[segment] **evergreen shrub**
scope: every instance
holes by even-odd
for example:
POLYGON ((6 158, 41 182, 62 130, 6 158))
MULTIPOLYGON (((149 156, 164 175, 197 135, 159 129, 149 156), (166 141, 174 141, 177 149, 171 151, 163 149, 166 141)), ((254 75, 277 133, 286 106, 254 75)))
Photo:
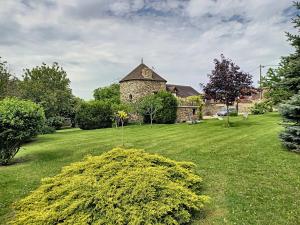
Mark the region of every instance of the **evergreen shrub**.
POLYGON ((80 128, 84 130, 96 129, 101 128, 112 127, 113 111, 110 103, 102 101, 88 101, 90 102, 85 102, 81 104, 76 113, 76 122, 79 127, 80 128))
POLYGON ((27 141, 36 136, 40 133, 41 129, 44 125, 45 117, 43 108, 36 104, 30 101, 22 100, 15 98, 6 98, 0 102, 0 164, 7 164, 15 155, 19 151, 21 144, 27 141))
POLYGON ((171 124, 176 122, 177 116, 177 109, 178 103, 176 97, 171 93, 164 91, 160 91, 162 92, 159 92, 155 95, 156 97, 161 99, 162 104, 162 108, 161 108, 157 111, 155 121, 156 123, 167 124, 171 124))
POLYGON ((63 168, 60 174, 50 178, 43 179, 40 187, 29 195, 14 205, 15 217, 11 223, 15 225, 32 224, 123 224, 131 224, 140 225, 144 224, 161 225, 190 223, 198 213, 200 213, 209 201, 209 197, 201 194, 202 178, 195 173, 195 165, 191 163, 177 162, 158 155, 147 153, 141 150, 116 148, 99 156, 89 156, 84 160, 63 168))
POLYGON ((285 122, 286 122, 284 131, 280 133, 280 137, 282 141, 282 142, 289 150, 297 152, 300 152, 300 94, 296 94, 298 95, 295 95, 289 100, 284 104, 280 105, 280 111, 283 118, 285 122))

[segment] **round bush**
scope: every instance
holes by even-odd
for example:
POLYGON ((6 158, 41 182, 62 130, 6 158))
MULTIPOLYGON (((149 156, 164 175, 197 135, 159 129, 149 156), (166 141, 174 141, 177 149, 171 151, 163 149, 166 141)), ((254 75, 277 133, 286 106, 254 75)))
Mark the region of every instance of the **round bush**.
POLYGON ((111 104, 106 102, 100 101, 92 101, 88 102, 85 102, 81 104, 76 113, 76 120, 77 124, 80 128, 85 130, 102 128, 111 127, 112 125, 113 112, 112 109, 111 104))
POLYGON ((21 100, 14 98, 6 98, 0 102, 0 164, 6 164, 13 158, 20 148, 21 144, 29 140, 37 135, 41 130, 44 124, 45 120, 44 112, 42 108, 38 105, 30 101, 21 100))
POLYGON ((88 157, 84 161, 75 163, 63 168, 62 172, 54 177, 43 180, 40 187, 27 197, 15 204, 16 215, 11 224, 56 224, 60 223, 69 224, 136 224, 185 224, 191 222, 195 215, 203 210, 204 205, 209 201, 209 197, 200 194, 202 178, 194 173, 194 164, 173 161, 158 155, 148 154, 141 150, 130 149, 126 150, 117 148, 105 153, 100 156, 88 157))
POLYGON ((176 97, 172 94, 168 92, 162 91, 163 92, 158 92, 156 95, 156 97, 161 99, 162 101, 162 106, 164 106, 160 109, 158 111, 156 115, 155 122, 158 123, 168 124, 175 123, 175 122, 177 118, 177 107, 178 105, 176 97))
POLYGON ((65 118, 60 116, 54 116, 56 117, 52 117, 48 118, 46 122, 49 127, 53 127, 56 130, 60 130, 64 124, 65 122, 65 118))
POLYGON ((251 113, 255 115, 262 114, 264 114, 268 112, 272 112, 273 110, 273 108, 271 102, 267 101, 261 101, 263 102, 258 102, 254 104, 254 105, 251 109, 251 113))

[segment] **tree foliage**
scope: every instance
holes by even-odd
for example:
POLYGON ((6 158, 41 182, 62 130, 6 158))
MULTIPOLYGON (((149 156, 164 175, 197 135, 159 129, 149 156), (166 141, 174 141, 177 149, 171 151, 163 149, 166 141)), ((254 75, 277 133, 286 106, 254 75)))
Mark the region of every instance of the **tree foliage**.
POLYGON ((174 161, 161 156, 147 153, 141 150, 116 148, 99 156, 91 156, 80 162, 74 163, 64 168, 60 174, 42 181, 42 185, 28 196, 14 205, 16 212, 15 219, 10 223, 15 225, 32 224, 113 224, 119 225, 132 224, 140 225, 144 224, 163 225, 171 225, 190 224, 197 213, 201 213, 209 201, 209 197, 201 194, 202 178, 195 173, 195 165, 191 163, 174 161))
MULTIPOLYGON (((295 34, 287 33, 288 39, 293 47, 295 48, 295 52, 287 57, 283 57, 280 68, 280 74, 282 77, 281 85, 293 95, 289 101, 284 102, 280 107, 280 111, 284 121, 286 122, 284 131, 279 135, 284 145, 290 150, 300 152, 300 34, 295 34)), ((300 26, 300 17, 298 13, 298 15, 293 20, 294 26, 299 33, 300 26)), ((296 2, 295 5, 299 13, 300 7, 300 4, 296 2)))
POLYGON ((33 137, 37 135, 42 127, 43 127, 45 118, 43 109, 38 105, 30 101, 26 101, 13 98, 6 98, 0 102, 0 164, 7 164, 15 155, 19 150, 21 144, 33 137))
POLYGON ((113 111, 110 103, 102 101, 91 101, 87 102, 82 102, 76 113, 76 121, 79 127, 80 128, 85 130, 102 128, 111 127, 112 125, 113 111))
POLYGON ((214 60, 215 67, 213 71, 208 76, 210 81, 204 86, 204 90, 206 99, 213 99, 219 101, 223 103, 227 106, 227 111, 229 106, 229 105, 233 104, 236 99, 240 96, 243 89, 250 89, 252 82, 252 77, 250 74, 240 71, 240 67, 235 64, 232 60, 228 59, 223 55, 221 55, 221 60, 215 59, 214 60))
POLYGON ((158 98, 153 94, 143 97, 138 103, 138 111, 144 118, 145 123, 148 119, 149 118, 151 126, 152 126, 153 122, 153 121, 156 117, 157 112, 163 107, 162 103, 162 99, 158 98))
POLYGON ((10 97, 17 96, 19 95, 18 84, 19 80, 17 78, 10 74, 9 69, 8 71, 7 63, 6 61, 2 61, 0 56, 0 100, 5 98, 6 97, 10 97))
POLYGON ((42 65, 31 69, 26 69, 20 86, 21 86, 22 97, 30 100, 41 105, 44 108, 46 117, 48 118, 58 116, 63 116, 68 115, 72 109, 72 100, 73 96, 70 87, 70 81, 67 77, 67 73, 57 64, 59 63, 54 63, 50 66, 43 63, 42 65))
POLYGON ((282 74, 282 70, 281 68, 277 69, 274 69, 270 68, 267 73, 262 79, 262 85, 265 89, 266 87, 266 92, 264 96, 273 105, 276 106, 283 101, 288 99, 291 95, 290 91, 285 88, 281 85, 283 78, 282 74))
POLYGON ((286 147, 292 151, 300 152, 300 94, 297 94, 280 106, 280 110, 281 114, 283 117, 285 122, 286 122, 284 131, 280 133, 280 137, 283 143, 286 147))
POLYGON ((157 123, 168 124, 175 123, 175 122, 177 118, 177 109, 178 103, 176 97, 169 92, 163 91, 161 91, 156 94, 155 93, 155 98, 156 98, 160 99, 162 106, 157 111, 155 121, 157 123))
POLYGON ((118 84, 112 84, 109 86, 105 87, 101 87, 94 90, 94 96, 95 100, 108 101, 112 103, 113 104, 119 104, 120 102, 120 85, 118 84))

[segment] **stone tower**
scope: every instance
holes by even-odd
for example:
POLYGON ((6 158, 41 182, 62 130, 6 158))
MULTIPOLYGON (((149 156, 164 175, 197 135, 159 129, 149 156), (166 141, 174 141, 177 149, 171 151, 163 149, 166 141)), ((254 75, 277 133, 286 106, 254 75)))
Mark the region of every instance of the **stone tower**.
POLYGON ((138 66, 120 81, 120 87, 121 101, 124 102, 135 102, 139 100, 141 98, 145 96, 153 93, 157 93, 159 91, 166 90, 166 83, 167 81, 160 76, 147 66, 142 63, 138 66))

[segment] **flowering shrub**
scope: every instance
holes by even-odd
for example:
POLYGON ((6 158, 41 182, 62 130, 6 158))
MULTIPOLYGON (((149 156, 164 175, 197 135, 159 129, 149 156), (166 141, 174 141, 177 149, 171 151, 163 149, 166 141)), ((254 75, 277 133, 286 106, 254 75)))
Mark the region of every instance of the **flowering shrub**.
POLYGON ((190 222, 195 214, 203 210, 205 204, 209 201, 209 197, 200 194, 202 178, 194 173, 194 164, 174 161, 161 156, 147 153, 141 150, 116 148, 99 156, 91 156, 82 161, 63 168, 62 172, 55 177, 44 179, 40 187, 27 197, 14 205, 16 211, 15 218, 11 223, 16 225, 31 224, 127 224, 185 224, 190 222))

